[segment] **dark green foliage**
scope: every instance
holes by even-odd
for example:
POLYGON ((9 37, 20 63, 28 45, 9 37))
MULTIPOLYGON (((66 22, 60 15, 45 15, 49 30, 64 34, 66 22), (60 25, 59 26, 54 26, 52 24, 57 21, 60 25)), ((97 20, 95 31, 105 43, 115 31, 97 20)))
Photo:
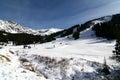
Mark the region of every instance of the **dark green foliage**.
POLYGON ((68 29, 64 30, 64 31, 61 35, 61 37, 63 37, 73 34, 74 29, 79 28, 80 27, 79 23, 78 25, 75 25, 68 29))
POLYGON ((75 25, 70 28, 65 30, 60 33, 60 37, 64 37, 72 34, 75 40, 79 38, 80 32, 80 27, 82 27, 78 24, 79 25, 75 25))
POLYGON ((109 67, 106 65, 105 65, 102 70, 102 72, 106 75, 110 74, 109 67))
POLYGON ((73 38, 76 39, 74 40, 79 39, 79 37, 80 33, 77 31, 73 33, 73 38))
POLYGON ((110 73, 110 69, 109 71, 110 67, 107 65, 106 60, 104 56, 104 65, 102 71, 105 75, 111 74, 110 73))
POLYGON ((120 55, 120 40, 117 40, 116 43, 115 48, 115 52, 114 50, 115 55, 120 55))
POLYGON ((87 22, 83 24, 82 23, 80 27, 78 27, 78 29, 79 33, 80 32, 88 28, 92 25, 91 21, 89 21, 87 22))
POLYGON ((13 41, 13 45, 23 45, 37 43, 41 43, 48 42, 56 39, 52 36, 45 36, 35 35, 23 33, 15 34, 7 33, 3 31, 0 31, 0 42, 6 42, 7 43, 9 41, 13 41))
POLYGON ((45 37, 44 35, 44 40, 45 42, 49 42, 53 40, 55 40, 54 36, 50 35, 46 35, 45 37))
POLYGON ((113 22, 113 24, 120 24, 120 14, 115 14, 117 15, 113 15, 112 18, 111 22, 113 22))
POLYGON ((42 38, 41 36, 29 34, 22 33, 20 34, 12 34, 8 35, 8 37, 9 41, 13 41, 16 45, 27 44, 31 44, 35 42, 39 42, 43 39, 42 38))
POLYGON ((101 37, 103 37, 109 39, 115 39, 119 38, 120 34, 120 26, 118 25, 116 25, 110 22, 105 22, 107 23, 96 24, 93 28, 94 32, 95 30, 96 36, 101 37))
POLYGON ((120 62, 120 39, 117 39, 115 47, 115 50, 112 52, 115 54, 111 57, 114 59, 119 62, 120 62))
POLYGON ((50 35, 50 36, 59 37, 60 37, 60 33, 61 34, 65 31, 63 30, 58 32, 57 32, 50 35))
POLYGON ((106 38, 109 40, 110 39, 116 39, 120 38, 120 15, 115 15, 113 16, 111 21, 98 24, 96 24, 93 28, 94 32, 95 30, 96 36, 106 38))
POLYGON ((76 28, 79 33, 84 30, 90 27, 91 23, 92 25, 91 21, 89 21, 85 23, 80 25, 78 24, 71 27, 62 31, 60 31, 56 33, 51 34, 51 36, 58 37, 64 37, 69 35, 74 34, 73 32, 76 28))
POLYGON ((7 42, 7 38, 6 35, 9 34, 4 31, 0 31, 0 42, 7 42))

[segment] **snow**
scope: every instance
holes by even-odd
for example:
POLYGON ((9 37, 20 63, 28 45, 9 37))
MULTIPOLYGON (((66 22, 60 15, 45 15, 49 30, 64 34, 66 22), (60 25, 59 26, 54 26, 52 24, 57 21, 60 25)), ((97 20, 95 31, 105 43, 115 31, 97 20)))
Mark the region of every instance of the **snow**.
POLYGON ((0 20, 0 31, 5 31, 6 32, 15 34, 16 33, 24 33, 38 35, 49 35, 56 32, 63 30, 61 29, 53 28, 47 29, 43 29, 37 30, 26 27, 22 26, 19 24, 15 22, 10 21, 0 20))
POLYGON ((10 79, 15 80, 19 79, 17 80, 43 80, 47 79, 47 78, 51 80, 70 80, 74 77, 75 80, 80 80, 78 79, 85 80, 89 80, 89 78, 93 76, 95 77, 96 75, 96 69, 101 66, 92 67, 91 65, 95 62, 97 62, 102 65, 104 61, 104 56, 107 60, 107 62, 110 66, 112 62, 111 61, 108 57, 112 55, 112 50, 114 50, 114 48, 115 42, 113 41, 110 42, 104 39, 98 39, 94 36, 89 37, 87 36, 93 35, 94 32, 91 31, 91 28, 83 32, 81 32, 81 38, 78 40, 69 39, 65 37, 66 38, 60 38, 55 41, 50 42, 48 43, 32 45, 33 44, 29 45, 33 48, 29 49, 23 49, 23 46, 7 46, 2 48, 4 49, 0 49, 0 54, 4 55, 9 58, 10 58, 11 61, 10 62, 6 62, 4 61, 0 62, 0 76, 1 80, 8 80, 10 79), (25 62, 22 64, 20 64, 19 58, 24 58, 31 62, 25 62), (35 73, 33 70, 33 72, 29 71, 31 69, 27 66, 30 64, 32 64, 35 69, 35 73), (56 60, 52 62, 51 59, 55 59, 56 60), (15 54, 11 54, 11 50, 13 53, 15 54), (88 78, 85 77, 88 76, 88 78), (41 76, 36 76, 39 75, 41 76))
POLYGON ((83 58, 88 60, 92 60, 91 58, 95 59, 93 61, 103 62, 104 55, 106 58, 113 54, 112 52, 114 49, 115 41, 108 41, 105 39, 97 39, 94 34, 94 32, 88 29, 89 30, 87 30, 83 32, 81 32, 81 38, 78 40, 71 40, 64 38, 56 39, 58 40, 47 43, 41 44, 42 45, 36 44, 34 48, 34 45, 30 45, 33 47, 32 48, 30 51, 29 49, 27 50, 24 51, 27 52, 30 54, 37 54, 45 56, 54 57, 60 57, 69 58, 74 57, 83 58), (91 57, 90 59, 87 57, 91 57), (96 55, 96 59, 95 57, 96 55), (91 36, 93 37, 90 37, 91 36), (99 58, 101 59, 98 59, 99 58))
POLYGON ((25 33, 32 34, 36 33, 36 31, 32 29, 25 27, 24 27, 19 24, 15 22, 10 21, 0 20, 0 30, 5 31, 11 33, 25 33))
MULTIPOLYGON (((2 56, 0 56, 0 80, 98 80, 103 79, 106 77, 101 74, 103 73, 99 73, 98 70, 103 68, 104 64, 104 58, 105 58, 107 63, 111 68, 116 66, 116 62, 110 59, 109 57, 113 55, 112 51, 114 50, 115 41, 109 41, 105 39, 101 38, 97 38, 92 30, 92 25, 91 27, 81 32, 80 39, 76 40, 69 36, 70 37, 57 38, 57 40, 51 42, 40 44, 34 44, 28 45, 32 47, 29 49, 24 49, 23 46, 13 46, 9 45, 7 46, 3 46, 1 50, 0 48, 0 55, 4 55, 4 57, 2 56), (11 60, 9 62, 6 58, 6 57, 11 60)), ((98 20, 93 23, 99 22, 98 20)), ((114 75, 109 75, 112 76, 114 75)))
POLYGON ((110 21, 112 18, 112 16, 105 16, 101 18, 93 21, 94 24, 102 23, 110 21))
POLYGON ((11 60, 10 62, 3 60, 0 58, 0 80, 39 80, 37 79, 41 80, 45 80, 45 78, 41 76, 42 77, 37 76, 35 73, 24 69, 19 66, 20 64, 18 60, 18 57, 14 55, 9 52, 10 47, 6 47, 8 48, 1 49, 0 52, 1 52, 0 55, 3 55, 7 57, 11 60))

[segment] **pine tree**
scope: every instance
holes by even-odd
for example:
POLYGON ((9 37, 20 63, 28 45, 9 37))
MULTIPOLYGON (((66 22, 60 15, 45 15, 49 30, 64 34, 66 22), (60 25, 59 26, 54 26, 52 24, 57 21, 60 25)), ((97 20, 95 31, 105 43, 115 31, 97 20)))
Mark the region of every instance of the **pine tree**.
POLYGON ((105 56, 104 59, 104 63, 102 71, 105 75, 111 74, 110 73, 109 69, 110 69, 108 65, 107 64, 105 56))
POLYGON ((120 61, 120 40, 119 38, 116 42, 115 49, 113 52, 114 54, 113 58, 115 58, 119 63, 120 61))
POLYGON ((120 55, 120 40, 117 40, 116 42, 115 49, 115 53, 116 55, 120 55))
POLYGON ((73 33, 73 38, 76 39, 74 40, 79 39, 79 37, 80 33, 77 31, 73 33))

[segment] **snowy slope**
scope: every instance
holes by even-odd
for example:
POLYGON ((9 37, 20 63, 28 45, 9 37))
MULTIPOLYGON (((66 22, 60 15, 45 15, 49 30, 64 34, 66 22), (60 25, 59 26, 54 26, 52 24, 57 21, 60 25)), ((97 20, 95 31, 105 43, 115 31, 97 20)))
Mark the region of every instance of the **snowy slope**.
POLYGON ((50 29, 46 29, 36 30, 30 28, 24 27, 19 24, 15 22, 9 21, 0 20, 0 31, 3 31, 11 33, 25 33, 37 35, 50 35, 51 34, 59 31, 63 29, 52 28, 50 29))
POLYGON ((112 16, 106 16, 93 20, 94 25, 98 23, 102 23, 110 21, 112 18, 112 16))

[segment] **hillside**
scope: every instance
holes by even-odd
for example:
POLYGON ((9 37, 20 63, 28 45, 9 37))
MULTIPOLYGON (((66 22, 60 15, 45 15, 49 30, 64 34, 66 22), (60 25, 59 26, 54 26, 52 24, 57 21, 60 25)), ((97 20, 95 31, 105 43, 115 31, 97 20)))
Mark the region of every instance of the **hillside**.
POLYGON ((91 20, 83 24, 79 25, 80 24, 76 25, 75 25, 67 29, 64 29, 64 30, 52 28, 47 30, 48 29, 38 30, 34 30, 29 28, 23 27, 20 25, 14 22, 2 21, 1 22, 0 29, 1 27, 0 35, 1 39, 0 40, 2 42, 9 43, 7 42, 11 41, 15 44, 13 45, 22 45, 29 44, 38 43, 42 43, 49 42, 58 38, 67 36, 68 38, 70 34, 71 35, 76 39, 78 39, 80 34, 78 34, 82 31, 83 31, 91 26, 91 25, 96 26, 97 23, 105 23, 111 20, 112 16, 104 16, 106 17, 102 17, 97 19, 91 20))
POLYGON ((94 30, 97 37, 103 37, 109 39, 119 39, 120 37, 120 14, 116 14, 118 15, 113 15, 111 20, 107 22, 103 23, 96 24, 93 28, 93 30, 94 30))

